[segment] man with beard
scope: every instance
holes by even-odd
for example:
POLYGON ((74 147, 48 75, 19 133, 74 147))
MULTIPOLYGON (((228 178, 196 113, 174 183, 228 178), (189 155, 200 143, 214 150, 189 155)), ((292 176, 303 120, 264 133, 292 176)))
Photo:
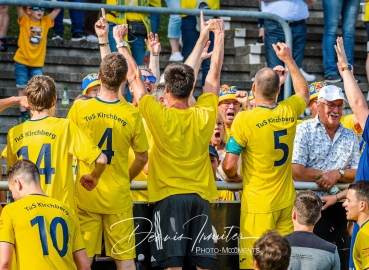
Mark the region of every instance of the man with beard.
POLYGON ((360 156, 359 151, 359 143, 356 135, 353 131, 343 127, 340 121, 345 104, 344 103, 345 99, 341 89, 334 85, 325 86, 319 91, 317 105, 318 114, 313 120, 298 125, 295 138, 292 162, 292 172, 294 181, 316 181, 319 186, 328 191, 338 182, 350 183, 354 180, 360 156))

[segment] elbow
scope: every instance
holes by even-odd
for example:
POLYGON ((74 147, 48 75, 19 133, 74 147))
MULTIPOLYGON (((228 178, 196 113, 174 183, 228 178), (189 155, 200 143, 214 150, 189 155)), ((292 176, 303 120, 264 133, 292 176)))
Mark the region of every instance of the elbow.
POLYGON ((144 165, 146 165, 146 164, 148 161, 148 153, 147 151, 143 153, 140 153, 137 158, 140 163, 144 165))
POLYGON ((298 182, 302 181, 301 177, 299 176, 301 175, 298 170, 294 165, 293 163, 292 166, 292 176, 293 180, 298 182))
POLYGON ((102 152, 96 161, 97 164, 104 166, 107 164, 108 160, 107 161, 107 156, 103 153, 102 152))
POLYGON ((223 162, 222 167, 223 170, 225 174, 229 177, 231 175, 235 168, 234 169, 235 165, 234 167, 233 165, 226 162, 223 162))

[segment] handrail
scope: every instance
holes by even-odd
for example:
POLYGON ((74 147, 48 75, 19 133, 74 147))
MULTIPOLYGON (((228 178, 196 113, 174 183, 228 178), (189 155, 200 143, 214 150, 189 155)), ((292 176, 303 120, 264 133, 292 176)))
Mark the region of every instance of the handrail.
MULTIPOLYGON (((175 9, 151 7, 133 6, 112 5, 88 3, 60 2, 55 2, 31 0, 0 0, 0 5, 37 6, 51 8, 77 9, 84 10, 99 10, 103 8, 107 11, 132 12, 145 13, 174 14, 199 15, 200 11, 199 9, 175 9)), ((292 49, 292 36, 291 31, 287 23, 280 17, 274 14, 252 11, 222 10, 203 10, 204 15, 220 17, 221 16, 249 18, 259 18, 272 20, 277 22, 281 25, 285 35, 285 43, 292 49)), ((284 84, 284 99, 288 98, 291 94, 291 79, 289 74, 288 77, 284 84)))
MULTIPOLYGON (((216 185, 218 190, 242 190, 243 188, 243 183, 234 183, 218 181, 217 180, 216 185)), ((316 191, 322 191, 315 182, 294 182, 295 189, 298 190, 304 190, 308 189, 316 191)), ((147 188, 147 181, 133 181, 130 185, 131 190, 146 190, 147 188)), ((7 181, 0 181, 0 190, 9 190, 7 181)), ((337 184, 336 186, 341 190, 343 190, 347 188, 349 184, 337 184)))

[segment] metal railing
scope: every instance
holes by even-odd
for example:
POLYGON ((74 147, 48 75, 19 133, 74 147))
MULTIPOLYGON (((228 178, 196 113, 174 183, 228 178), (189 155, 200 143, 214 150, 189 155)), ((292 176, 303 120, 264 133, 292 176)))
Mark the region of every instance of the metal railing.
MULTIPOLYGON (((130 12, 147 13, 170 14, 174 14, 199 15, 200 11, 199 9, 175 9, 151 7, 133 6, 109 5, 103 4, 85 3, 63 2, 55 2, 31 0, 0 0, 0 5, 37 6, 51 8, 76 9, 85 10, 99 10, 103 8, 107 11, 130 12)), ((265 13, 253 11, 222 10, 206 10, 203 9, 204 15, 211 16, 222 17, 220 16, 229 17, 252 18, 259 18, 272 20, 277 22, 281 25, 285 35, 285 43, 292 49, 292 38, 291 31, 287 23, 279 16, 269 13, 265 13)), ((291 79, 289 74, 284 86, 284 99, 288 98, 291 94, 291 79)))
MULTIPOLYGON (((242 190, 243 188, 243 183, 234 183, 217 181, 216 183, 218 191, 219 190, 242 190)), ((298 190, 304 190, 308 189, 318 191, 322 191, 315 182, 294 182, 295 189, 298 190)), ((147 188, 147 181, 133 181, 130 186, 131 190, 146 190, 147 188)), ((9 190, 7 181, 0 181, 0 190, 9 190)), ((337 187, 341 190, 343 190, 347 188, 349 184, 336 184, 337 187)))

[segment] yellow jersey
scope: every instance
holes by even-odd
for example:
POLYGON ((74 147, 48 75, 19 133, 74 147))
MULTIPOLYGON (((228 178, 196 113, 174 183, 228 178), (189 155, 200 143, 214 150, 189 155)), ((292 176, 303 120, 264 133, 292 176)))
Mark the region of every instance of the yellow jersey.
POLYGON ((367 220, 360 228, 359 232, 357 234, 356 239, 354 245, 353 255, 353 259, 355 267, 355 269, 368 269, 369 267, 369 240, 368 242, 369 236, 369 223, 367 220))
POLYGON ((369 4, 367 1, 365 4, 365 9, 363 21, 365 22, 369 22, 369 4))
MULTIPOLYGON (((73 156, 89 165, 93 164, 102 151, 70 120, 51 117, 46 117, 38 120, 29 120, 10 129, 7 138, 7 162, 8 168, 12 165, 19 159, 28 159, 35 163, 40 171, 40 185, 45 194, 61 201, 73 209, 75 209, 74 188, 74 181, 72 163, 73 156)), ((90 174, 93 168, 85 174, 90 174)), ((81 186, 78 182, 77 186, 81 186)))
POLYGON ((243 190, 244 196, 242 195, 241 210, 252 213, 266 213, 279 210, 287 207, 293 204, 295 193, 294 184, 292 178, 291 164, 293 147, 296 130, 297 118, 303 112, 306 107, 306 102, 299 96, 295 95, 279 103, 273 108, 259 106, 253 110, 241 112, 237 114, 232 125, 231 137, 228 143, 233 140, 242 147, 242 151, 241 155, 242 161, 243 190))
POLYGON ((15 54, 14 59, 17 62, 30 67, 40 67, 44 66, 44 62, 46 54, 47 36, 49 28, 54 27, 54 21, 52 21, 50 15, 44 16, 39 22, 35 22, 30 19, 26 13, 24 13, 23 17, 17 20, 20 26, 20 31, 18 41, 18 49, 15 54))
POLYGON ((147 95, 140 100, 138 108, 145 119, 153 137, 154 143, 149 157, 148 188, 149 202, 155 202, 161 200, 171 195, 195 193, 204 199, 209 201, 217 199, 218 195, 210 162, 208 146, 211 137, 213 133, 216 120, 218 101, 218 96, 208 93, 200 96, 195 104, 191 107, 185 110, 179 110, 175 108, 166 108, 157 102, 153 96, 147 95))
POLYGON ((85 248, 84 240, 81 235, 78 218, 70 207, 57 200, 41 194, 33 194, 9 204, 3 209, 0 220, 0 242, 5 242, 10 243, 15 247, 16 260, 18 265, 18 269, 77 269, 73 259, 73 253, 77 251, 85 248))
MULTIPOLYGON (((131 196, 133 201, 146 202, 148 202, 148 195, 147 190, 131 190, 131 196)), ((148 154, 150 158, 150 153, 154 142, 150 131, 148 127, 147 126, 146 122, 143 117, 142 119, 143 123, 148 141, 149 145, 149 147, 148 154)), ((142 171, 132 180, 135 181, 147 181, 147 174, 146 174, 142 171)), ((135 158, 134 152, 131 147, 129 153, 129 164, 130 166, 133 162, 135 158)))
MULTIPOLYGON (((102 175, 96 188, 90 192, 86 190, 79 184, 76 188, 77 206, 86 211, 107 214, 119 214, 132 208, 132 201, 130 193, 130 187, 128 153, 130 148, 137 152, 142 153, 148 151, 148 144, 140 113, 135 107, 123 99, 112 102, 106 102, 96 98, 73 104, 67 117, 77 124, 87 135, 91 140, 99 146, 107 157, 108 161, 108 165, 102 175)), ((77 180, 80 176, 89 172, 92 168, 86 164, 78 162, 77 180)))

